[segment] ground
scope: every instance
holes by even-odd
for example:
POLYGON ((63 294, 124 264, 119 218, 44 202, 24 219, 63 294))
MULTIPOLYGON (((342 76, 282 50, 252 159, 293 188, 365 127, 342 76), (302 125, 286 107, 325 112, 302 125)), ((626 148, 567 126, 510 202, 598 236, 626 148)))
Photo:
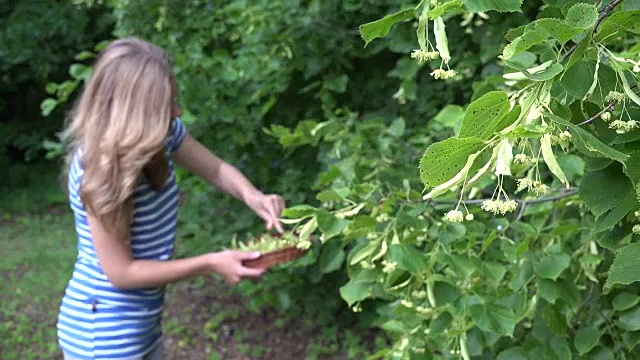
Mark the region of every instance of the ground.
MULTIPOLYGON (((352 329, 320 328, 303 319, 289 319, 272 309, 248 310, 242 297, 214 276, 182 282, 169 287, 165 315, 165 348, 168 359, 277 359, 281 360, 300 359, 362 359, 366 357, 362 338, 374 339, 370 332, 365 336, 352 329)), ((34 215, 0 214, 0 284, 0 360, 62 359, 56 344, 55 324, 59 303, 72 269, 76 253, 76 242, 72 218, 63 206, 34 215)))

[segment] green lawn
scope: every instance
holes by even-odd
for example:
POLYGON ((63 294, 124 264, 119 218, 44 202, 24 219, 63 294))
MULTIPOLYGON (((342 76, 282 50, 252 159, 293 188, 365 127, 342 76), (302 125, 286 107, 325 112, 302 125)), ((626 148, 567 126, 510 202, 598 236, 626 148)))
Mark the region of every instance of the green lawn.
POLYGON ((72 215, 43 214, 45 215, 22 215, 8 222, 0 223, 0 311, 0 359, 52 359, 57 352, 55 323, 59 305, 65 287, 72 270, 76 252, 76 240, 72 215))

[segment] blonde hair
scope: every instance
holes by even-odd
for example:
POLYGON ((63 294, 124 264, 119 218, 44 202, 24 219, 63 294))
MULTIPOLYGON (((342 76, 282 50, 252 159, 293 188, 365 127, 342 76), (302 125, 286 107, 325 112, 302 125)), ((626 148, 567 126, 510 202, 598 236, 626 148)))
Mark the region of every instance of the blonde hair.
POLYGON ((100 54, 94 66, 93 73, 76 104, 62 137, 67 146, 67 172, 74 156, 78 156, 84 172, 80 186, 80 195, 86 210, 108 224, 121 229, 131 221, 133 210, 132 196, 142 177, 146 177, 154 190, 158 190, 166 181, 168 174, 168 165, 164 150, 164 142, 170 129, 175 80, 170 59, 164 51, 156 46, 136 38, 115 40, 100 54))

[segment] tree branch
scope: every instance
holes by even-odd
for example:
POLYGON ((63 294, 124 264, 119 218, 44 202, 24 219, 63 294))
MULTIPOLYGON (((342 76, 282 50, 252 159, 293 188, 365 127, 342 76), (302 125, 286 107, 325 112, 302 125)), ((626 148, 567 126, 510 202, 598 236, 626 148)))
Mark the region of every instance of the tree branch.
MULTIPOLYGON (((600 116, 607 111, 613 111, 614 107, 617 102, 618 101, 611 101, 606 107, 599 112, 588 119, 576 125, 580 126, 587 125, 591 123, 600 116)), ((632 89, 636 88, 638 85, 637 83, 630 87, 632 89)))
MULTIPOLYGON (((552 196, 538 198, 529 200, 519 199, 511 199, 522 205, 529 205, 546 202, 559 200, 568 197, 572 196, 578 193, 578 189, 574 187, 566 189, 559 189, 560 193, 552 196)), ((456 200, 429 200, 427 201, 436 204, 456 204, 459 202, 456 200)), ((476 199, 472 200, 461 201, 465 204, 479 204, 491 199, 476 199)))
POLYGON ((587 125, 591 123, 600 116, 604 113, 608 111, 613 111, 616 101, 613 101, 610 103, 603 109, 599 112, 588 119, 576 125, 580 126, 587 125))

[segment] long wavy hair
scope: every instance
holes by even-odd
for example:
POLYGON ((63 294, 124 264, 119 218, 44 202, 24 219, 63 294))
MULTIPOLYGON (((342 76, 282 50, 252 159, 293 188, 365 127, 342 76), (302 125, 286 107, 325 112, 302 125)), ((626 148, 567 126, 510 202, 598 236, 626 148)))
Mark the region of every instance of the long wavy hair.
POLYGON ((142 179, 146 179, 154 190, 161 188, 168 178, 168 164, 164 151, 164 143, 171 125, 171 110, 174 99, 175 78, 169 57, 161 48, 137 38, 115 40, 98 56, 91 76, 68 119, 62 138, 67 147, 66 166, 67 173, 74 157, 77 155, 84 172, 80 186, 80 195, 86 210, 107 224, 121 228, 130 224, 133 212, 133 193, 142 179))

